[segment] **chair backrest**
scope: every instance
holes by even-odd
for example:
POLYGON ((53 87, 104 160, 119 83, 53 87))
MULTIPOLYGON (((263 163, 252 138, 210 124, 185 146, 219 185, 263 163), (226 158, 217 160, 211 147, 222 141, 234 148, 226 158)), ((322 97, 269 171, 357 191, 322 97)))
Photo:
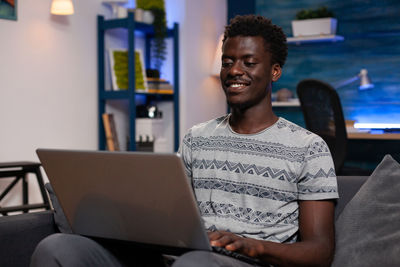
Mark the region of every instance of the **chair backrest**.
POLYGON ((341 103, 338 95, 335 89, 327 83, 314 79, 304 79, 297 86, 297 94, 299 98, 307 129, 323 138, 327 144, 331 152, 334 162, 336 173, 339 173, 345 161, 347 145, 347 135, 341 103))

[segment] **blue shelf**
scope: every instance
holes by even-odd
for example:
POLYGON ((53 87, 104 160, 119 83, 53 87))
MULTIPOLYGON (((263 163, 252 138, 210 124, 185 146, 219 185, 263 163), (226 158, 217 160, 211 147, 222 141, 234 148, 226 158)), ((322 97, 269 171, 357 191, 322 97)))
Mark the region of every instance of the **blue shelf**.
MULTIPOLYGON (((134 21, 134 13, 129 12, 127 18, 105 20, 103 16, 98 15, 98 93, 98 99, 99 103, 98 108, 98 123, 99 127, 98 131, 99 141, 98 146, 100 150, 106 150, 106 140, 102 118, 108 100, 126 99, 129 104, 129 118, 137 118, 136 117, 136 106, 135 104, 136 96, 140 95, 145 96, 147 100, 166 101, 172 101, 174 105, 173 119, 174 123, 174 148, 177 152, 179 145, 179 54, 179 26, 176 22, 173 28, 167 29, 167 37, 173 38, 173 74, 174 94, 163 94, 140 92, 135 92, 135 82, 129 83, 127 90, 113 91, 105 90, 105 31, 110 29, 123 28, 128 30, 128 70, 129 81, 135 81, 135 75, 134 53, 135 49, 135 31, 139 31, 145 34, 146 48, 145 59, 148 66, 151 60, 150 53, 150 47, 151 39, 154 35, 154 29, 152 25, 142 23, 134 21)), ((135 138, 136 134, 135 123, 135 119, 129 120, 129 145, 128 150, 132 151, 136 150, 136 142, 135 138)))
POLYGON ((295 37, 291 37, 287 38, 287 43, 290 44, 295 44, 312 43, 331 42, 336 42, 345 40, 343 36, 335 35, 321 35, 319 36, 311 36, 295 37))
MULTIPOLYGON (((154 27, 150 24, 143 23, 134 21, 134 14, 130 12, 131 16, 132 17, 114 19, 104 20, 103 21, 102 25, 99 25, 100 29, 105 30, 120 28, 128 28, 132 21, 133 27, 135 31, 139 31, 146 34, 146 35, 153 36, 154 32, 154 27)), ((167 28, 167 36, 169 37, 173 37, 174 33, 174 29, 167 28)))
MULTIPOLYGON (((131 97, 128 90, 111 91, 107 90, 106 91, 100 92, 100 99, 105 100, 128 99, 131 97)), ((134 95, 142 95, 147 97, 151 97, 153 99, 158 99, 174 101, 174 95, 172 94, 164 94, 154 93, 140 92, 136 91, 134 95)))

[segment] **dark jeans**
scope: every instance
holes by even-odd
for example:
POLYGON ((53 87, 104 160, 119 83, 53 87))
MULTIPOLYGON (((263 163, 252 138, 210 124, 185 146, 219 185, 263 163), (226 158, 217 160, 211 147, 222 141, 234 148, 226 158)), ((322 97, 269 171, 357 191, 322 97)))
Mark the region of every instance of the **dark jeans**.
MULTIPOLYGON (((172 263, 169 257, 164 257, 160 252, 135 246, 128 246, 124 243, 100 241, 96 241, 82 236, 69 234, 53 234, 40 242, 32 255, 31 263, 31 267, 42 266, 64 266, 68 267, 93 266, 153 266, 167 266, 172 263)), ((251 265, 235 259, 214 253, 205 251, 191 251, 181 256, 173 263, 173 267, 182 267, 186 266, 201 267, 205 266, 216 267, 228 266, 237 267, 247 267, 251 265)))

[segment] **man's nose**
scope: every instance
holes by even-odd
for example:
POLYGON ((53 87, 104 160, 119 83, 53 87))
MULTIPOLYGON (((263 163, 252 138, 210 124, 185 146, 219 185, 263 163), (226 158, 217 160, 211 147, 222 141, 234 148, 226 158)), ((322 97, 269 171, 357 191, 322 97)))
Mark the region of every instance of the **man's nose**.
POLYGON ((239 61, 235 61, 237 62, 234 62, 231 68, 230 67, 229 75, 234 76, 240 76, 244 74, 244 73, 241 63, 239 61))

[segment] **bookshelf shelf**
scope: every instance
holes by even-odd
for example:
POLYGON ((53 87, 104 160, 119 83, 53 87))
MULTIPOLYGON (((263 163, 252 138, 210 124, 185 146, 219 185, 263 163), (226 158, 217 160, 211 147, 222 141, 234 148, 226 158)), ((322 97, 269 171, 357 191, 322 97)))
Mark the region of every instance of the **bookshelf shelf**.
POLYGON ((291 37, 287 38, 287 43, 290 44, 296 44, 298 45, 306 43, 312 43, 331 42, 337 42, 345 40, 343 36, 335 35, 321 35, 319 36, 311 36, 295 37, 291 37))
POLYGON ((104 16, 98 15, 97 19, 98 39, 98 102, 98 123, 99 127, 98 131, 99 141, 98 146, 100 150, 106 150, 106 138, 102 119, 102 115, 105 111, 107 101, 112 100, 127 100, 129 105, 129 118, 131 118, 129 122, 129 145, 128 150, 132 151, 136 151, 136 127, 135 123, 136 113, 136 96, 143 96, 150 100, 163 101, 169 101, 173 102, 174 141, 174 150, 177 151, 179 146, 179 26, 176 22, 172 28, 167 28, 167 37, 172 39, 173 47, 173 90, 165 91, 161 93, 157 91, 144 92, 136 91, 134 82, 130 82, 128 90, 123 90, 113 91, 105 89, 105 37, 106 31, 110 29, 121 28, 128 30, 128 57, 129 65, 128 70, 129 81, 135 81, 135 66, 134 62, 135 40, 135 32, 141 32, 144 36, 146 44, 145 59, 146 65, 150 66, 151 57, 150 52, 150 42, 154 35, 154 29, 152 25, 135 22, 133 13, 129 12, 127 18, 111 19, 105 21, 104 16))
MULTIPOLYGON (((100 99, 104 100, 123 99, 129 99, 129 92, 126 90, 122 90, 118 91, 105 91, 101 93, 100 98, 100 99)), ((160 93, 153 91, 155 92, 149 91, 151 92, 140 92, 136 91, 135 94, 138 95, 142 95, 154 98, 161 98, 165 100, 168 100, 173 101, 173 99, 174 93, 160 93)))

